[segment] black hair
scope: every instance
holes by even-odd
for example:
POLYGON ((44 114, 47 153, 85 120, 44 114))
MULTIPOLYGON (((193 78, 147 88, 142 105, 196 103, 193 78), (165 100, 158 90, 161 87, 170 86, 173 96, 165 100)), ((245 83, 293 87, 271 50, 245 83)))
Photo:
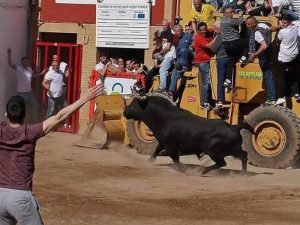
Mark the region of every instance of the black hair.
POLYGON ((137 64, 141 65, 141 62, 137 59, 136 58, 134 62, 133 60, 133 64, 137 64))
POLYGON ((293 20, 291 15, 287 14, 283 14, 281 17, 281 21, 282 20, 292 21, 293 20))
POLYGON ((140 63, 140 60, 136 58, 133 58, 131 59, 133 64, 140 63))
POLYGON ((21 58, 21 62, 23 62, 23 60, 28 59, 28 60, 30 59, 26 56, 25 56, 21 58))
POLYGON ((224 12, 228 9, 232 9, 233 11, 233 7, 231 6, 225 6, 224 8, 224 12))
POLYGON ((205 26, 207 30, 207 24, 204 22, 200 22, 199 24, 198 22, 197 29, 201 29, 199 28, 205 26))
POLYGON ((25 106, 25 101, 23 97, 19 96, 12 96, 8 101, 6 107, 7 117, 11 123, 23 123, 25 116, 26 111, 25 106))

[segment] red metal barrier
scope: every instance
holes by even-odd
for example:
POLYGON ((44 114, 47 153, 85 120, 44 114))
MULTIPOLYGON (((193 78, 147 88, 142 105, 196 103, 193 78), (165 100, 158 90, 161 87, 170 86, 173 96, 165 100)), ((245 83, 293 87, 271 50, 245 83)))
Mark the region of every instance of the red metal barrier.
MULTIPOLYGON (((48 69, 51 65, 52 59, 53 54, 56 54, 61 61, 68 63, 69 70, 69 74, 67 80, 67 97, 66 95, 67 104, 71 104, 80 98, 81 84, 82 55, 82 45, 73 44, 67 43, 60 43, 48 42, 36 41, 36 42, 33 48, 33 58, 32 60, 33 64, 33 68, 39 67, 48 69)), ((76 111, 66 122, 66 124, 58 129, 60 131, 75 133, 78 131, 79 125, 79 111, 76 111)), ((41 89, 41 85, 36 87, 39 89, 38 94, 43 93, 41 94, 42 110, 42 119, 46 118, 44 117, 47 105, 47 93, 45 89, 41 89)))

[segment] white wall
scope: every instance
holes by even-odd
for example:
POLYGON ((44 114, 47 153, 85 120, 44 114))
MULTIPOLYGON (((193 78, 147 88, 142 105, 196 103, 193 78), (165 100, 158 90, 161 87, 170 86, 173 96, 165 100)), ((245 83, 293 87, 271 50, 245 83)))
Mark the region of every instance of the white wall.
POLYGON ((6 117, 4 117, 6 102, 8 98, 16 93, 16 75, 12 69, 8 66, 7 61, 7 48, 10 47, 12 48, 12 58, 14 63, 19 64, 20 62, 20 58, 26 55, 27 39, 27 0, 0 0, 0 26, 1 30, 0 41, 0 122, 6 117))

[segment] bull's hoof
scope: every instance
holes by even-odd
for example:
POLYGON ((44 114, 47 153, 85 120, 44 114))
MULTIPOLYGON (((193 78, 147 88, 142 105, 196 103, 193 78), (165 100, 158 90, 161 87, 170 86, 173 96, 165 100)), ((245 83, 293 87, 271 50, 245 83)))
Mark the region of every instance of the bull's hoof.
POLYGON ((242 176, 246 177, 248 175, 246 170, 242 170, 242 176))
POLYGON ((200 175, 203 176, 207 175, 208 172, 210 172, 206 169, 208 168, 202 168, 204 169, 200 170, 200 175))
POLYGON ((148 161, 151 163, 153 163, 155 161, 156 157, 151 156, 148 161))

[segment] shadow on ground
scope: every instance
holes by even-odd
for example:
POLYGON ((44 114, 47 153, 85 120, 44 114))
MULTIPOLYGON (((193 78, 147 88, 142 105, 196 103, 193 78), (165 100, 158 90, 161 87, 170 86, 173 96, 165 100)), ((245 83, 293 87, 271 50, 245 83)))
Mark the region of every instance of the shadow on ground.
MULTIPOLYGON (((269 172, 263 172, 259 173, 250 171, 247 171, 246 174, 243 174, 242 170, 236 170, 232 169, 220 168, 221 169, 214 170, 209 172, 208 174, 204 175, 205 177, 212 176, 247 176, 247 177, 259 175, 272 175, 275 173, 269 172)), ((201 172, 205 167, 206 166, 191 164, 182 164, 184 168, 184 173, 185 173, 189 175, 200 175, 201 177, 201 172)), ((159 164, 156 166, 167 167, 173 169, 178 172, 181 172, 175 165, 174 163, 170 163, 168 164, 159 164)))

